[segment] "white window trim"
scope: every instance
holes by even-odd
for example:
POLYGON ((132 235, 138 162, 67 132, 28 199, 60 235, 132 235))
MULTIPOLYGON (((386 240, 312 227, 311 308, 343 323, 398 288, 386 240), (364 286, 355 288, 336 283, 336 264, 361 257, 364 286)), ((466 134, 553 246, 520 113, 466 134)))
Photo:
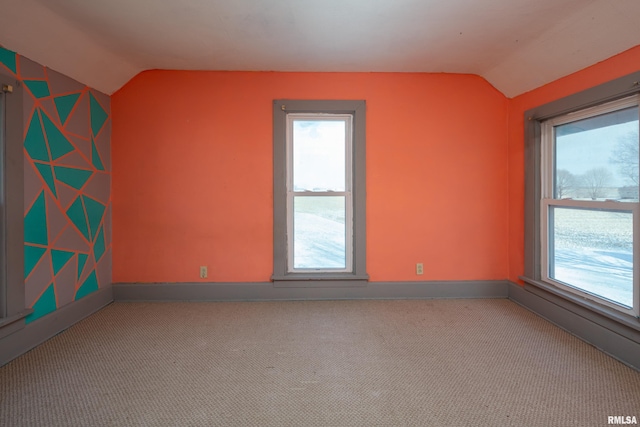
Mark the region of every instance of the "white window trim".
POLYGON ((635 261, 640 253, 640 203, 634 202, 599 201, 564 199, 553 199, 553 176, 554 154, 555 127, 564 124, 631 107, 640 106, 640 95, 636 94, 631 96, 604 104, 567 113, 541 122, 541 149, 540 176, 541 180, 540 221, 540 242, 541 280, 559 288, 626 314, 636 317, 640 317, 640 262, 635 261), (624 306, 568 285, 549 277, 549 213, 550 207, 561 207, 624 212, 632 214, 634 243, 633 244, 634 261, 633 270, 633 306, 630 310, 624 306))
POLYGON ((334 272, 338 273, 342 272, 351 273, 353 269, 353 195, 352 191, 353 185, 352 175, 353 129, 353 115, 349 114, 315 113, 287 113, 286 139, 287 177, 287 269, 288 273, 299 272, 334 272), (321 120, 334 121, 345 121, 345 191, 326 191, 322 192, 304 191, 295 191, 293 181, 293 167, 294 162, 293 155, 293 123, 297 120, 317 121, 321 120), (294 260, 294 197, 323 197, 340 196, 345 197, 345 256, 345 269, 317 268, 295 268, 293 264, 294 260))

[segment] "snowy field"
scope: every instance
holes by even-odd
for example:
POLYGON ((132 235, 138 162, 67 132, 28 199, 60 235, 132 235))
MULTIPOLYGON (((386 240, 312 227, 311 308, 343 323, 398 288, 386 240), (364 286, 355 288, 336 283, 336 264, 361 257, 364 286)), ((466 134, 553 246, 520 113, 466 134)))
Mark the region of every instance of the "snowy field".
POLYGON ((628 307, 632 307, 633 295, 633 243, 632 236, 633 226, 631 213, 592 211, 573 209, 555 208, 555 272, 551 271, 551 276, 557 280, 582 290, 599 296, 628 307))
POLYGON ((302 269, 344 269, 346 265, 346 233, 345 220, 344 197, 296 197, 294 212, 294 267, 302 269))
MULTIPOLYGON (((566 284, 625 306, 632 307, 633 295, 633 264, 632 217, 631 213, 595 211, 563 208, 555 208, 554 271, 550 272, 551 277, 566 284)), ((325 269, 345 269, 346 246, 344 208, 344 200, 340 197, 325 197, 321 198, 297 197, 294 218, 295 229, 294 254, 294 268, 325 269)))

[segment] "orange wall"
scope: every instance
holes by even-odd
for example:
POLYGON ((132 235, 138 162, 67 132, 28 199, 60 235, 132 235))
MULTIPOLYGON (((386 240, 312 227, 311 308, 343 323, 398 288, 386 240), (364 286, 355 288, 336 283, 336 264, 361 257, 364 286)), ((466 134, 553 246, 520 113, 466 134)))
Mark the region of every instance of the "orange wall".
POLYGON ((640 45, 627 51, 575 73, 534 90, 521 95, 510 100, 509 105, 509 251, 509 279, 518 282, 518 277, 524 273, 524 112, 530 109, 558 99, 640 70, 640 45))
POLYGON ((209 266, 209 281, 268 281, 272 272, 272 100, 280 98, 301 99, 365 99, 367 103, 367 264, 372 281, 505 279, 508 274, 508 146, 507 133, 508 99, 478 76, 439 74, 214 72, 152 71, 140 74, 112 96, 113 136, 113 282, 197 282, 199 265, 209 266), (424 262, 425 275, 415 276, 415 262, 424 262))

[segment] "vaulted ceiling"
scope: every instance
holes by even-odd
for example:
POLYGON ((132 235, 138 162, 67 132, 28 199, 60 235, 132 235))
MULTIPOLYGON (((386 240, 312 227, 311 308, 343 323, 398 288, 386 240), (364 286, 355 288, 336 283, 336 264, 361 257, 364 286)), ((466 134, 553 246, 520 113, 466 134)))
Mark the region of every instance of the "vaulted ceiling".
POLYGON ((574 72, 640 44, 640 0, 89 0, 0 0, 0 44, 106 93, 112 94, 140 71, 151 69, 370 72, 443 72, 476 74, 482 76, 508 97, 512 97, 574 72))

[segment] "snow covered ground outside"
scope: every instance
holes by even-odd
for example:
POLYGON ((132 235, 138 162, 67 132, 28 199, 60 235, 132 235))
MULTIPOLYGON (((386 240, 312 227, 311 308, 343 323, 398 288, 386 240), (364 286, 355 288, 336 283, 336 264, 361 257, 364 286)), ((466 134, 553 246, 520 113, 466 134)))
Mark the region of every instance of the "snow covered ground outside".
POLYGON ((584 248, 580 250, 564 249, 556 250, 555 279, 582 290, 605 298, 631 308, 633 299, 633 273, 632 252, 620 251, 607 251, 594 248, 584 248))
POLYGON ((294 219, 294 234, 295 238, 294 245, 294 268, 344 269, 346 261, 346 236, 344 219, 340 220, 332 220, 310 213, 296 212, 294 219))
MULTIPOLYGON (((562 208, 555 208, 555 269, 550 275, 557 280, 582 290, 621 304, 632 308, 633 296, 633 271, 632 214, 620 212, 592 211, 562 208)), ((343 208, 328 198, 324 200, 323 211, 315 211, 317 207, 310 204, 305 205, 300 201, 301 208, 295 213, 294 220, 295 227, 294 256, 295 268, 303 268, 341 269, 345 268, 346 249, 345 224, 344 218, 341 214, 343 208)))
POLYGON ((554 212, 555 224, 555 272, 551 272, 551 276, 560 281, 582 290, 632 308, 633 296, 633 219, 631 213, 619 212, 595 211, 561 208, 556 208, 554 212))

